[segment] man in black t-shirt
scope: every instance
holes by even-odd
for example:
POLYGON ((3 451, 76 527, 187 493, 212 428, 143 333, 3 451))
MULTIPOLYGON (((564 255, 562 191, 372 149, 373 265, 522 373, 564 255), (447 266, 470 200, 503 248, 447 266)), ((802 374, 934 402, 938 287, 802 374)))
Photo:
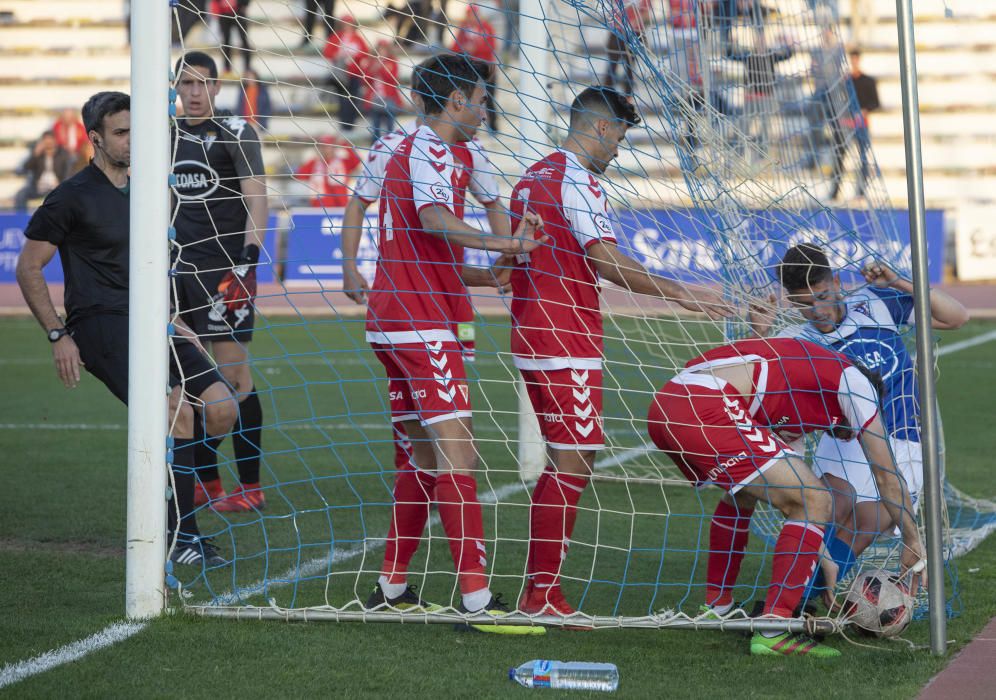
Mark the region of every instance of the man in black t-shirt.
MULTIPOLYGON (((96 152, 90 165, 52 191, 32 217, 24 233, 27 240, 17 263, 17 279, 25 299, 50 341, 58 374, 66 387, 73 388, 80 382, 80 366, 103 382, 119 400, 128 403, 129 230, 130 98, 119 92, 101 92, 90 98, 83 108, 83 121, 96 152), (42 270, 59 251, 64 274, 64 303, 67 314, 65 325, 56 313, 42 270)), ((173 563, 217 566, 226 563, 212 544, 200 537, 193 506, 195 455, 193 436, 195 423, 203 421, 209 434, 224 434, 230 430, 237 414, 233 398, 221 376, 187 337, 178 336, 171 339, 169 412, 174 441, 172 470, 177 504, 168 506, 170 540, 177 538, 171 557, 173 563), (192 403, 199 406, 196 419, 192 403)))
POLYGON ((174 153, 173 184, 175 243, 175 293, 181 317, 210 349, 226 379, 234 389, 239 402, 239 427, 233 434, 233 446, 241 484, 230 494, 225 493, 216 467, 218 440, 204 440, 198 446, 198 465, 213 465, 200 468, 196 494, 197 504, 209 503, 216 511, 246 511, 265 507, 265 498, 259 484, 261 445, 262 408, 253 383, 247 348, 253 332, 257 266, 268 213, 265 177, 259 139, 253 127, 242 117, 218 115, 213 108, 219 89, 217 66, 211 57, 198 51, 185 54, 176 64, 176 89, 183 106, 183 117, 177 119, 173 131, 174 153))

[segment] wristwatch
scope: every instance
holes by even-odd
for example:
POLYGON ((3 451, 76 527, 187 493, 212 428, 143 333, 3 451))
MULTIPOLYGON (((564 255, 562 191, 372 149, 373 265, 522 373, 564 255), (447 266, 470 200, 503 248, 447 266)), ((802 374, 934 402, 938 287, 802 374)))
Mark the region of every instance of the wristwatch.
POLYGON ((64 336, 68 335, 69 332, 67 328, 63 327, 61 328, 52 329, 48 331, 47 335, 49 342, 54 343, 61 339, 64 336))

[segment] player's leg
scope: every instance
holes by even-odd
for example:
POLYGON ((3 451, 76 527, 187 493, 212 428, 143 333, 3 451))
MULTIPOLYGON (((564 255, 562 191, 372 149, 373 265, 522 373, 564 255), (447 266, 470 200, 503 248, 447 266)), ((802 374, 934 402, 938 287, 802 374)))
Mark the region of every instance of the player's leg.
POLYGON ((733 595, 749 539, 750 524, 757 499, 748 493, 742 493, 737 497, 727 492, 719 501, 710 522, 709 537, 709 549, 707 564, 705 606, 720 617, 730 612, 735 606, 733 595))
POLYGON ((391 518, 380 576, 365 606, 372 609, 384 604, 400 609, 410 609, 417 606, 427 609, 433 607, 421 600, 414 591, 409 589, 407 577, 409 564, 421 541, 428 518, 435 485, 435 456, 424 430, 418 421, 418 411, 403 370, 394 360, 394 354, 388 346, 374 345, 375 355, 384 366, 388 377, 388 387, 391 409, 394 451, 395 480, 391 518))
POLYGON ((247 346, 249 338, 240 332, 240 341, 225 340, 212 343, 212 352, 221 372, 231 387, 238 402, 238 422, 232 436, 232 443, 240 484, 229 497, 243 500, 252 508, 261 509, 265 507, 265 498, 260 488, 260 470, 263 416, 261 403, 253 381, 247 346))
POLYGON ((602 377, 599 369, 578 370, 564 369, 551 371, 522 370, 528 394, 540 422, 543 435, 547 443, 551 464, 544 470, 532 494, 530 509, 530 534, 526 573, 528 581, 519 604, 520 610, 532 614, 571 614, 576 612, 563 597, 560 587, 560 577, 577 517, 577 506, 590 480, 597 451, 605 447, 601 420, 602 400, 602 377))

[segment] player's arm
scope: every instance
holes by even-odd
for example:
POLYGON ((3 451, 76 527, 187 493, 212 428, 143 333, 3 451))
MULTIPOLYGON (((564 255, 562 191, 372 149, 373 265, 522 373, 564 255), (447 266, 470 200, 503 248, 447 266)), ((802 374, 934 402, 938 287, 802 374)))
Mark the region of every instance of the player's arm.
MULTIPOLYGON (((930 289, 929 296, 932 321, 931 325, 933 329, 942 330, 954 330, 963 326, 969 319, 969 314, 962 304, 947 294, 936 289, 930 289)), ((862 273, 869 284, 881 288, 891 288, 911 296, 915 293, 912 282, 901 277, 885 263, 875 262, 863 268, 862 273)))
POLYGON ((612 242, 600 240, 588 245, 587 254, 595 265, 597 271, 601 277, 633 292, 658 297, 675 302, 688 310, 704 312, 712 319, 720 319, 732 316, 732 309, 713 291, 702 288, 693 291, 679 283, 648 272, 639 262, 624 253, 612 242))
POLYGON ((356 259, 358 254, 363 228, 363 224, 369 203, 360 196, 354 193, 345 208, 342 226, 343 279, 343 292, 352 300, 358 304, 362 304, 366 302, 369 286, 359 271, 356 259))
POLYGON ((877 486, 881 500, 894 522, 900 527, 904 546, 901 556, 901 562, 905 571, 918 566, 925 556, 914 514, 912 502, 907 486, 896 465, 880 417, 876 416, 861 434, 859 439, 877 486))
MULTIPOLYGON (((43 274, 43 269, 53 258, 57 250, 56 246, 46 241, 27 239, 18 259, 16 270, 16 277, 23 296, 36 320, 45 332, 63 327, 63 322, 59 317, 52 302, 48 286, 43 274)), ((80 382, 80 368, 82 364, 78 348, 70 335, 66 334, 52 345, 54 360, 59 378, 67 388, 74 388, 80 382)))
POLYGON ((447 206, 429 204, 419 210, 420 223, 426 233, 464 247, 510 254, 522 254, 531 252, 548 240, 546 236, 536 237, 542 229, 543 223, 539 216, 531 212, 524 215, 515 233, 511 236, 502 236, 484 233, 456 217, 447 206))
POLYGON ((483 208, 485 209, 486 215, 492 234, 502 236, 512 236, 510 216, 509 213, 503 206, 500 199, 496 200, 482 204, 483 208))

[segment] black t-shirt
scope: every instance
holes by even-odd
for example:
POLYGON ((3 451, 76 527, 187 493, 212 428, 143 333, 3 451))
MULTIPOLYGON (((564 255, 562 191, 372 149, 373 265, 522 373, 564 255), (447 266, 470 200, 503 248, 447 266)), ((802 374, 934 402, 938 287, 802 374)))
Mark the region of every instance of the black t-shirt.
POLYGON ((881 105, 878 96, 876 79, 862 73, 856 76, 851 77, 859 107, 863 110, 872 111, 879 109, 881 105))
POLYGON ((71 324, 84 317, 100 313, 128 314, 129 258, 129 195, 110 182, 100 169, 91 164, 53 190, 33 215, 24 233, 27 239, 48 242, 58 247, 64 274, 64 303, 67 313, 67 323, 71 324))
POLYGON ((175 179, 173 186, 176 239, 183 247, 179 259, 193 263, 211 261, 224 266, 237 258, 243 247, 248 212, 241 190, 241 179, 264 174, 260 142, 255 131, 246 120, 236 116, 220 116, 195 125, 180 120, 173 132, 174 147, 173 168, 175 179))

